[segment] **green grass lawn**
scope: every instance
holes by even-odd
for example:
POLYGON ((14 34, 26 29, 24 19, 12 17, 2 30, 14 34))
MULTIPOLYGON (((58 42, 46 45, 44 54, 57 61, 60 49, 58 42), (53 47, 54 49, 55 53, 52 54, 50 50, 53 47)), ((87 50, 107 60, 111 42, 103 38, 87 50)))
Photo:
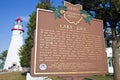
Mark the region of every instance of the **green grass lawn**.
MULTIPOLYGON (((26 76, 25 73, 19 72, 12 72, 1 74, 1 71, 0 74, 0 80, 26 80, 26 76)), ((92 76, 88 78, 84 79, 85 80, 113 80, 113 76, 107 75, 95 75, 97 76, 92 76)), ((58 80, 57 78, 56 80, 58 80)))
POLYGON ((95 75, 97 76, 92 76, 88 78, 83 79, 85 80, 113 80, 113 76, 109 75, 95 75))
POLYGON ((1 74, 0 72, 0 80, 26 80, 26 76, 24 75, 22 74, 24 73, 18 72, 8 72, 10 73, 5 73, 1 74))

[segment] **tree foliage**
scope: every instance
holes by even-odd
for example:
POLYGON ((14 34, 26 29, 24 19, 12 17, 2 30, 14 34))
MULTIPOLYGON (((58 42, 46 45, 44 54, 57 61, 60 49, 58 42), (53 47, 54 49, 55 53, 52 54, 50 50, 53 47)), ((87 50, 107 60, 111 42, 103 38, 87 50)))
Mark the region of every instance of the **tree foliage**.
POLYGON ((7 50, 6 50, 1 53, 0 54, 0 67, 4 67, 2 66, 4 65, 7 54, 7 50))
MULTIPOLYGON (((34 31, 36 26, 36 11, 33 12, 29 15, 30 17, 29 21, 27 25, 27 29, 28 29, 27 33, 28 35, 26 39, 25 38, 25 43, 21 49, 19 53, 20 55, 20 62, 22 67, 30 67, 30 61, 31 53, 31 49, 33 46, 34 35, 34 31)), ((41 0, 37 5, 36 8, 49 9, 51 5, 49 1, 50 0, 46 1, 48 0, 44 1, 41 0)))

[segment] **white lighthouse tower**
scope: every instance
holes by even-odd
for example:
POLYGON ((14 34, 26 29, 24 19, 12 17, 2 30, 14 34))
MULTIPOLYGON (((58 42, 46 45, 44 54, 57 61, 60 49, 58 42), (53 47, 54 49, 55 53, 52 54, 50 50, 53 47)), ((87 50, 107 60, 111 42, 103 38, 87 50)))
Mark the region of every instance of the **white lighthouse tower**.
POLYGON ((16 24, 14 26, 11 30, 12 31, 12 35, 10 45, 8 51, 8 52, 5 63, 4 68, 6 70, 21 71, 22 69, 20 62, 20 60, 19 51, 21 47, 23 44, 23 34, 24 30, 23 30, 21 22, 23 21, 19 18, 16 19, 16 24))

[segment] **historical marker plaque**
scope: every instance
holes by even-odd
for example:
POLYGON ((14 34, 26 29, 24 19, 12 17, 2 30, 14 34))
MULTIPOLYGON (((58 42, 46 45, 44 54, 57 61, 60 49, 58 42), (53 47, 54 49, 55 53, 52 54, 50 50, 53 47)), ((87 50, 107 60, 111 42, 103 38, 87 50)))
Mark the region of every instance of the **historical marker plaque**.
POLYGON ((34 47, 32 48, 31 65, 31 74, 34 76, 41 76, 60 75, 79 75, 94 74, 98 74, 107 73, 107 66, 105 49, 103 33, 103 22, 102 20, 92 19, 89 25, 85 20, 84 17, 80 14, 80 10, 82 10, 82 7, 79 5, 73 5, 67 2, 65 2, 65 6, 67 7, 67 11, 65 11, 61 17, 62 18, 55 18, 55 13, 49 10, 37 9, 37 18, 35 35, 34 42, 34 47))

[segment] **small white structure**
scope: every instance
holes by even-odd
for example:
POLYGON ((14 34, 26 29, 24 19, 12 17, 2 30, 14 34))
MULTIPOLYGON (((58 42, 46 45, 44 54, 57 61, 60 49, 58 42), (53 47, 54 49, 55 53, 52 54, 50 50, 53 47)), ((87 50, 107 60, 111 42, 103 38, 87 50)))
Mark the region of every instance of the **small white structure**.
MULTIPOLYGON (((47 77, 33 77, 29 74, 31 73, 27 73, 26 78, 26 80, 45 80, 43 79, 47 77)), ((46 79, 49 80, 53 80, 51 79, 46 79)))
POLYGON ((112 52, 112 48, 111 47, 107 47, 109 48, 106 48, 107 57, 108 67, 108 72, 112 74, 114 73, 112 61, 112 56, 113 56, 112 52))
POLYGON ((24 30, 23 30, 21 22, 23 21, 19 18, 15 20, 17 21, 15 22, 17 22, 11 30, 12 31, 12 35, 10 45, 8 51, 8 52, 5 63, 4 68, 4 70, 7 70, 12 71, 10 70, 15 71, 21 71, 22 69, 21 65, 20 64, 20 57, 18 53, 19 53, 20 48, 23 44, 23 34, 24 30))

